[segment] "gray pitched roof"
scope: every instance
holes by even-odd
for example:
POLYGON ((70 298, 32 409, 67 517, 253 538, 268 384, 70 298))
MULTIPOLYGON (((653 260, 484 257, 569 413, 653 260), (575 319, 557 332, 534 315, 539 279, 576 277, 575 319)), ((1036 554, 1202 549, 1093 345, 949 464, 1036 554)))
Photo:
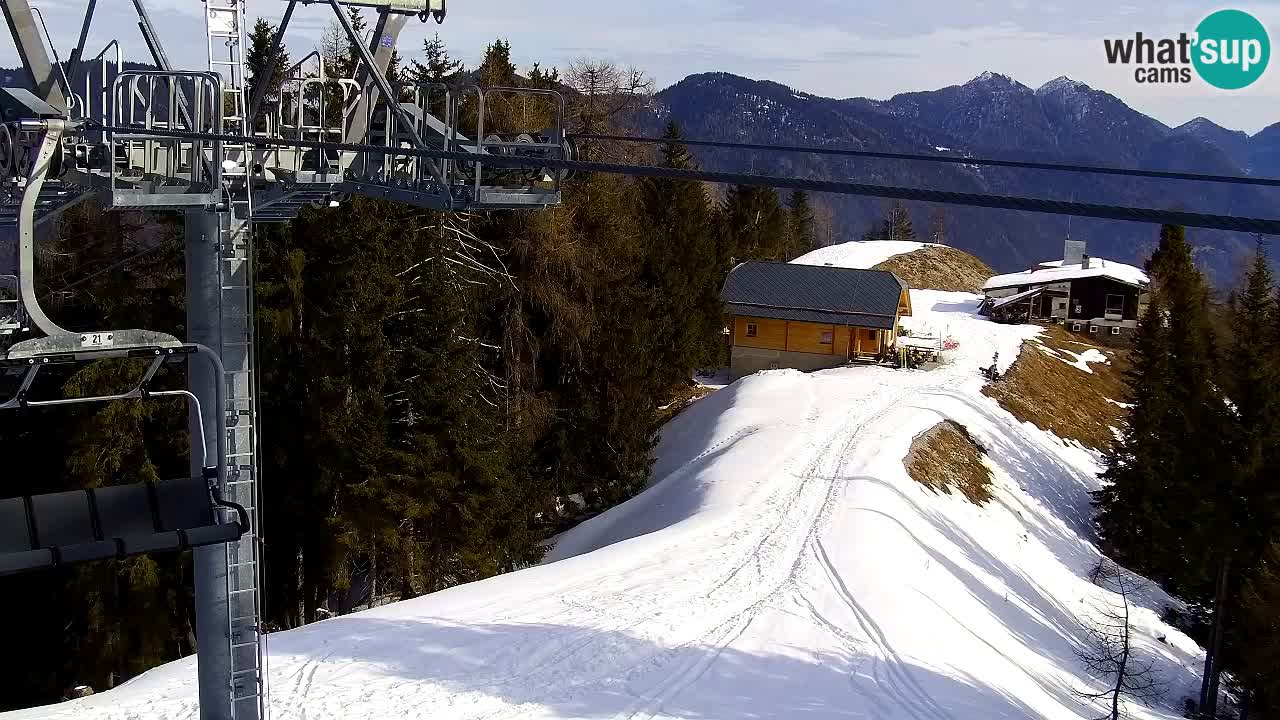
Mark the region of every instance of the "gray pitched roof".
POLYGON ((896 276, 888 271, 868 270, 771 262, 745 262, 736 267, 728 274, 721 296, 730 314, 747 316, 889 329, 893 327, 901 294, 908 286, 896 276))

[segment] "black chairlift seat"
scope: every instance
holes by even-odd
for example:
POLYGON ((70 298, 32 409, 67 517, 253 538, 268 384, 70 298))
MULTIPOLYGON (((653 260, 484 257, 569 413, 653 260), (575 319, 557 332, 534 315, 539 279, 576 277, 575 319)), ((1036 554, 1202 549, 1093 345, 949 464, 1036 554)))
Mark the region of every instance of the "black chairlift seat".
POLYGON ((247 511, 238 505, 216 499, 204 478, 189 478, 177 480, 90 489, 0 500, 0 575, 20 573, 67 564, 191 548, 235 541, 249 530, 247 511), (239 518, 234 522, 219 522, 217 507, 234 508, 239 518))

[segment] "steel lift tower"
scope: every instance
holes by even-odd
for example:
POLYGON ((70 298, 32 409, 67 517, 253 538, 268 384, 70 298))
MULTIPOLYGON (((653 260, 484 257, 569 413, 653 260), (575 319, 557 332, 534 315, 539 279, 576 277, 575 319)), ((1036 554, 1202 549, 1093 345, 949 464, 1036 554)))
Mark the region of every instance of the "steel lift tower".
POLYGON ((264 6, 285 7, 273 43, 277 48, 299 6, 326 5, 361 58, 352 78, 336 76, 317 52, 285 70, 279 91, 262 81, 249 96, 246 0, 187 0, 203 9, 207 66, 194 70, 174 69, 141 0, 132 0, 150 70, 125 70, 119 40, 90 57, 85 46, 98 1, 87 0, 78 43, 62 63, 39 11, 24 0, 1 0, 3 12, 26 75, 24 87, 0 88, 0 248, 8 239, 15 251, 10 273, 0 261, 0 371, 18 379, 17 395, 0 399, 0 410, 43 405, 185 396, 189 406, 193 476, 186 480, 0 501, 0 525, 8 510, 25 519, 28 532, 0 541, 0 573, 163 550, 194 549, 201 720, 262 720, 268 716, 266 635, 262 627, 262 529, 254 317, 254 223, 289 221, 307 206, 334 207, 356 193, 443 211, 533 208, 559 204, 562 171, 500 168, 485 164, 487 155, 573 160, 575 151, 563 132, 563 98, 551 90, 391 84, 385 74, 400 31, 411 18, 445 20, 445 0, 259 0, 264 6), (37 230, 63 210, 91 196, 107 207, 182 211, 185 216, 187 333, 186 341, 152 330, 62 328, 41 308, 35 289, 37 230), (150 357, 152 363, 139 386, 117 395, 36 401, 31 394, 39 369, 50 364, 150 357), (148 384, 162 364, 187 361, 187 391, 153 391, 148 384), (372 35, 360 38, 346 14, 350 6, 377 13, 372 35), (475 160, 436 160, 404 150, 443 151, 475 160), (533 128, 511 128, 512 116, 532 118, 533 128), (62 537, 47 530, 56 524, 77 530, 62 537), (497 119, 493 108, 516 108, 497 119))

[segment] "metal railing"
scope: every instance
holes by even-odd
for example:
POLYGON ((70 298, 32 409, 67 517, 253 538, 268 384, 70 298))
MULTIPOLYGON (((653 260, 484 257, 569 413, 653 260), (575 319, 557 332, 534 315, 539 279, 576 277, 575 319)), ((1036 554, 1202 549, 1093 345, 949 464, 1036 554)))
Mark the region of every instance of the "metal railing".
MULTIPOLYGON (((221 140, 188 140, 130 133, 112 129, 105 138, 112 148, 111 189, 116 204, 125 206, 158 205, 215 204, 221 193, 221 140), (175 184, 184 180, 187 187, 175 184)), ((111 127, 134 127, 147 130, 172 130, 219 134, 223 133, 223 110, 221 76, 211 72, 126 70, 118 72, 112 87, 111 127)))

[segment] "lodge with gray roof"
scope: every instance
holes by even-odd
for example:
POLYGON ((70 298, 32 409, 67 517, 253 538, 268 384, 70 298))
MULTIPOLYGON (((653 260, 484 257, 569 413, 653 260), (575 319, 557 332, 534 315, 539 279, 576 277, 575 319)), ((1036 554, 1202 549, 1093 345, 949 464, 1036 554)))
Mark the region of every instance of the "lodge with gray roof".
POLYGON ((772 262, 745 262, 735 267, 728 276, 721 294, 728 320, 731 355, 731 375, 734 379, 765 369, 788 368, 811 370, 838 366, 853 360, 875 360, 887 354, 896 342, 899 318, 911 315, 910 296, 907 285, 892 272, 772 262))

